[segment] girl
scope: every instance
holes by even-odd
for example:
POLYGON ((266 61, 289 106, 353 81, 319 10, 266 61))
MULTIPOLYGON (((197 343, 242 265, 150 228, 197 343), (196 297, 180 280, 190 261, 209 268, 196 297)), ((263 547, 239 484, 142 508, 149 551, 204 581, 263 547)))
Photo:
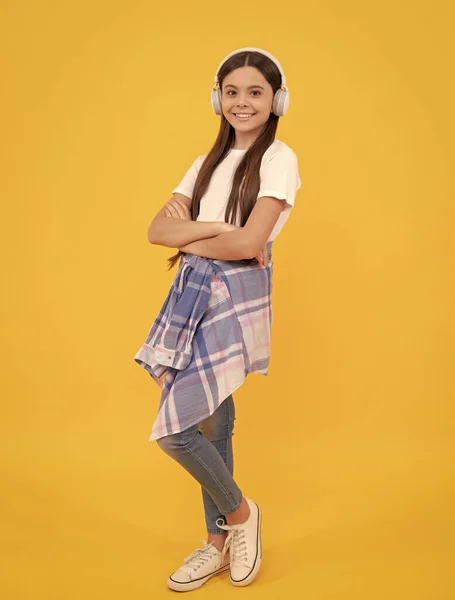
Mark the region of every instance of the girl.
POLYGON ((289 96, 281 66, 271 54, 258 48, 243 48, 228 55, 218 67, 212 92, 212 106, 221 119, 218 137, 209 153, 197 157, 170 199, 158 213, 149 226, 148 236, 151 243, 179 249, 169 260, 171 268, 180 257, 179 269, 163 306, 144 343, 134 357, 137 363, 147 370, 162 390, 161 401, 150 439, 191 474, 201 486, 208 537, 168 579, 167 586, 179 592, 198 588, 214 575, 229 571, 231 584, 238 586, 249 585, 257 575, 262 559, 261 534, 261 508, 244 495, 233 477, 233 432, 235 416, 233 393, 252 371, 267 375, 270 357, 272 268, 271 253, 272 243, 289 217, 300 182, 297 157, 290 147, 275 137, 279 117, 287 112, 289 96))

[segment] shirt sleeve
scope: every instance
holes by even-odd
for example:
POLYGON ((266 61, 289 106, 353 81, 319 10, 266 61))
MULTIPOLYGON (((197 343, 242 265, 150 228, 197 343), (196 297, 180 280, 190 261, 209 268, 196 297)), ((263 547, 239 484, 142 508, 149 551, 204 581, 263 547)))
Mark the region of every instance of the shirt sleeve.
POLYGON ((261 178, 260 189, 257 198, 265 196, 271 196, 280 199, 285 199, 287 204, 287 208, 293 207, 296 193, 301 186, 301 182, 298 169, 298 162, 297 155, 292 152, 279 152, 271 156, 267 163, 262 167, 260 172, 261 178))
POLYGON ((181 181, 177 187, 172 190, 172 194, 176 193, 180 193, 192 199, 192 196, 197 176, 204 159, 204 155, 197 157, 194 161, 181 181))

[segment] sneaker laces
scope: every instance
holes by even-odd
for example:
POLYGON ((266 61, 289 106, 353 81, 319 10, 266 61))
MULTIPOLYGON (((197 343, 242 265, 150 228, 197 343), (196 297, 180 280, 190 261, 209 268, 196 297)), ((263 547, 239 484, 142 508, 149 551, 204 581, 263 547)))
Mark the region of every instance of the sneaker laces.
POLYGON ((218 525, 219 527, 228 531, 228 534, 225 541, 224 553, 228 548, 232 548, 230 562, 231 566, 249 566, 247 562, 248 558, 248 554, 247 547, 245 529, 238 526, 218 525))
POLYGON ((213 542, 207 544, 205 540, 202 540, 203 544, 203 547, 199 548, 194 551, 184 559, 184 566, 188 570, 197 570, 207 562, 213 557, 213 553, 208 551, 212 548, 213 542))

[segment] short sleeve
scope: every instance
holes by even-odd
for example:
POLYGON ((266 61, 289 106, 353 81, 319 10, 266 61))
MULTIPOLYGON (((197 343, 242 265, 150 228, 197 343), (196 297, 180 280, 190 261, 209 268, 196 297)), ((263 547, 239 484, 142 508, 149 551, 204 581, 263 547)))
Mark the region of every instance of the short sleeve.
POLYGON ((192 199, 195 182, 201 166, 206 155, 202 155, 197 157, 194 161, 181 181, 177 187, 173 189, 171 193, 180 193, 192 199))
POLYGON ((298 169, 298 161, 297 156, 292 150, 286 152, 282 151, 275 154, 263 165, 261 165, 260 176, 261 177, 260 188, 257 198, 265 196, 271 196, 280 199, 285 199, 289 208, 293 206, 297 190, 301 188, 301 182, 298 169))

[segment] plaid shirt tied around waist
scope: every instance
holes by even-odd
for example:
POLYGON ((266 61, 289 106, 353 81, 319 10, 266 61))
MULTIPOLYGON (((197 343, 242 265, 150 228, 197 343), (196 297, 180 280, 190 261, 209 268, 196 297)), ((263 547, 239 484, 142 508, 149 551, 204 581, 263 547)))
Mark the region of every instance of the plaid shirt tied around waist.
POLYGON ((151 432, 150 441, 184 430, 210 416, 222 402, 242 384, 249 373, 254 372, 267 375, 270 358, 271 325, 273 317, 271 300, 273 263, 271 259, 272 241, 267 244, 269 263, 261 268, 256 261, 226 261, 205 258, 190 254, 184 255, 167 297, 144 342, 133 359, 150 374, 162 390, 158 413, 151 432))

